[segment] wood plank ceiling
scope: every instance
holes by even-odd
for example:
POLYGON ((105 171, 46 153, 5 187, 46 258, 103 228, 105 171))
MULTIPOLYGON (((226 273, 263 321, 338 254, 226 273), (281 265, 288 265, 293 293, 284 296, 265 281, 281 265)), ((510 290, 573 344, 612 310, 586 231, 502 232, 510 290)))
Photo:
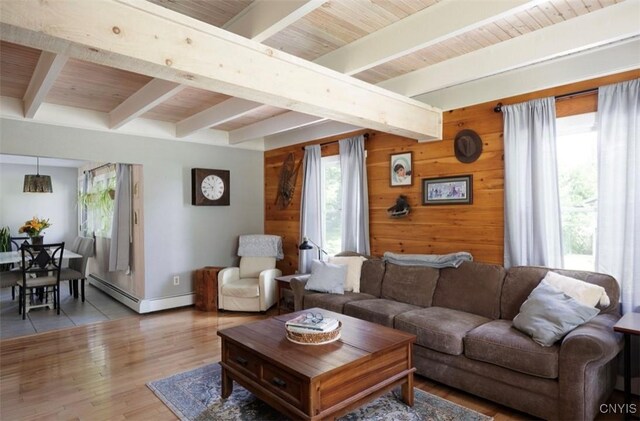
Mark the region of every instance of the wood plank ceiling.
MULTIPOLYGON (((482 50, 491 53, 491 47, 557 25, 612 7, 617 7, 624 0, 561 0, 539 1, 511 0, 511 7, 497 6, 487 0, 487 7, 496 9, 494 16, 463 16, 473 12, 471 0, 330 0, 310 6, 306 0, 290 0, 308 8, 286 26, 262 40, 262 44, 309 61, 314 61, 372 84, 378 84, 405 95, 393 86, 393 82, 421 70, 482 50), (369 43, 378 42, 375 37, 379 34, 398 37, 397 43, 412 43, 401 34, 413 19, 443 19, 457 9, 463 17, 452 18, 452 23, 433 21, 435 30, 440 26, 450 33, 438 34, 385 58, 362 59, 363 65, 352 67, 338 62, 341 52, 359 61, 358 42, 364 47, 369 43), (455 24, 455 19, 468 19, 467 23, 455 24)), ((109 113, 150 82, 152 77, 102 65, 69 58, 44 97, 44 103, 54 104, 109 113)), ((242 18, 256 20, 261 16, 250 16, 259 3, 275 2, 271 0, 150 0, 156 4, 226 30, 241 32, 242 18)), ((23 100, 34 75, 41 50, 3 40, 0 44, 0 96, 23 100)), ((188 86, 174 93, 140 114, 141 118, 177 123, 231 100, 228 95, 188 86)), ((232 117, 204 127, 231 132, 251 126, 254 130, 245 130, 246 136, 259 137, 286 131, 287 109, 258 104, 232 117)), ((602 44, 638 36, 626 34, 611 34, 612 39, 602 39, 602 44)), ((308 118, 311 124, 320 119, 308 118)), ((238 134, 239 141, 248 140, 238 134)), ((594 47, 593 42, 582 49, 594 47)))

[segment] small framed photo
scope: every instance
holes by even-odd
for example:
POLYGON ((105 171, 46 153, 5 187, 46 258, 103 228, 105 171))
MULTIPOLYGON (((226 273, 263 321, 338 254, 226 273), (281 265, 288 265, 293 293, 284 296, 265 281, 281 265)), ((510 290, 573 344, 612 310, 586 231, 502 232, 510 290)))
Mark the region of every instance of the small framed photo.
POLYGON ((390 187, 401 186, 409 186, 413 184, 412 175, 412 152, 405 152, 407 153, 395 154, 390 155, 390 187))
POLYGON ((464 204, 473 204, 473 175, 463 175, 465 176, 446 177, 438 178, 422 179, 422 204, 425 205, 464 204))

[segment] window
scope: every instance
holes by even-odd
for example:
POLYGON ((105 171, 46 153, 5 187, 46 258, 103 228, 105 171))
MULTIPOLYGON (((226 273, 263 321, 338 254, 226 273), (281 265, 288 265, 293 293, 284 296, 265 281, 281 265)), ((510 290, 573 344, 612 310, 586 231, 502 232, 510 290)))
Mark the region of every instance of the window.
POLYGON ((110 238, 114 209, 114 196, 116 180, 115 166, 110 166, 88 178, 88 183, 85 191, 82 178, 79 181, 80 188, 79 200, 80 222, 81 220, 80 231, 83 236, 90 236, 94 235, 98 237, 110 238))
POLYGON ((584 114, 557 119, 557 149, 558 173, 562 229, 562 236, 564 255, 564 265, 565 269, 588 270, 593 271, 595 267, 595 251, 597 212, 597 131, 595 127, 595 113, 584 114))
POLYGON ((323 189, 321 201, 322 211, 322 224, 323 242, 322 247, 330 256, 338 253, 342 250, 341 243, 341 173, 339 156, 335 155, 321 158, 322 183, 323 189))

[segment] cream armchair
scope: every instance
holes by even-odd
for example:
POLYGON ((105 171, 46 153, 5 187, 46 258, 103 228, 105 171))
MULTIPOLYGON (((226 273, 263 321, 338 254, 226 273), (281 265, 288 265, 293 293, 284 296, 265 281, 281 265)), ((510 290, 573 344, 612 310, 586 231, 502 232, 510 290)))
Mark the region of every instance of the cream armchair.
POLYGON ((229 267, 220 271, 218 275, 218 308, 223 310, 260 312, 264 312, 276 303, 277 288, 275 278, 281 276, 282 272, 276 268, 276 257, 241 257, 239 267, 229 267))

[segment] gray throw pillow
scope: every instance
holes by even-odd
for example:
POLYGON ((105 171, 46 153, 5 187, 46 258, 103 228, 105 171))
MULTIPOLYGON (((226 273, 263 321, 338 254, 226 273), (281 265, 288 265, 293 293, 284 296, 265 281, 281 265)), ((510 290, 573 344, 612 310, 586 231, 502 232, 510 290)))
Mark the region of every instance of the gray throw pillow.
POLYGON ((347 274, 347 265, 338 265, 316 260, 312 262, 311 274, 305 286, 305 290, 310 290, 329 293, 340 294, 344 294, 344 285, 347 274))
POLYGON ((543 280, 531 293, 521 307, 520 312, 513 320, 513 326, 517 329, 532 337, 534 341, 543 346, 550 346, 577 327, 591 320, 599 313, 598 309, 583 304, 543 280))

